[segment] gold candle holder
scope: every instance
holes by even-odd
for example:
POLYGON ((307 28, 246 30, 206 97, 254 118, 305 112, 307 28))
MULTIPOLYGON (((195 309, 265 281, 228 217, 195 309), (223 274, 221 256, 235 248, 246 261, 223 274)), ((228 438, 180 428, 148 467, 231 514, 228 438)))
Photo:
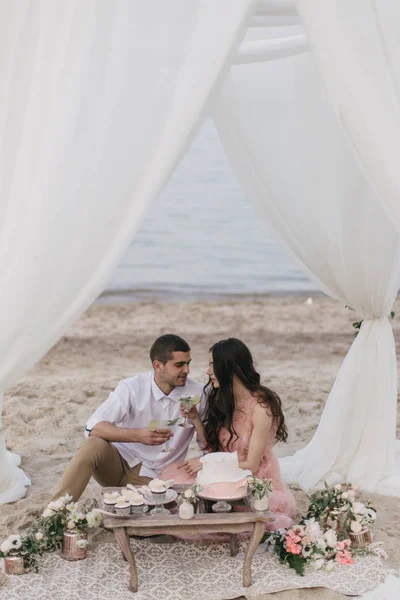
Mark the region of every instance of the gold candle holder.
POLYGON ((62 555, 66 560, 73 561, 80 560, 86 558, 87 550, 86 546, 81 549, 77 544, 79 540, 87 540, 87 533, 75 532, 70 530, 66 530, 63 532, 62 555))
POLYGON ((23 557, 17 554, 9 554, 4 557, 5 572, 10 575, 17 575, 25 573, 24 562, 23 557))
POLYGON ((349 532, 349 536, 353 547, 363 547, 369 545, 372 541, 371 534, 368 528, 364 527, 359 533, 351 532, 349 532))

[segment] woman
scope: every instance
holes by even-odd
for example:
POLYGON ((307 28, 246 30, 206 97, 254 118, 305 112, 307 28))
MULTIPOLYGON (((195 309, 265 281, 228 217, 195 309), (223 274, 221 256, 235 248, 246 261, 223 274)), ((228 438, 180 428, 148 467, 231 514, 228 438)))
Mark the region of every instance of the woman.
MULTIPOLYGON (((225 451, 230 452, 237 451, 240 468, 251 470, 256 477, 272 479, 273 491, 269 500, 272 511, 281 515, 274 523, 274 529, 290 526, 296 511, 295 497, 281 479, 278 461, 273 451, 273 446, 279 441, 287 441, 287 430, 280 400, 277 394, 260 383, 260 376, 255 369, 250 351, 244 343, 234 337, 217 342, 210 348, 208 373, 210 379, 204 390, 208 393, 207 407, 202 422, 194 406, 187 416, 193 421, 199 440, 207 452, 225 451)), ((162 478, 174 478, 176 483, 192 483, 201 467, 200 459, 191 459, 179 465, 172 465, 163 472, 162 478)))

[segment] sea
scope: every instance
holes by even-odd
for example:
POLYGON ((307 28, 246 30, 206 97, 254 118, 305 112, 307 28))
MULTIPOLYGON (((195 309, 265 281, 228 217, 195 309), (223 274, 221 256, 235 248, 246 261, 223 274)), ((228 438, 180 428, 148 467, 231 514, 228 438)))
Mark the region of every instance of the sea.
POLYGON ((180 299, 185 300, 262 295, 273 293, 313 292, 318 289, 294 263, 292 258, 278 243, 270 226, 258 217, 252 204, 241 189, 227 158, 212 120, 207 120, 199 131, 183 159, 163 190, 148 208, 144 220, 126 254, 114 273, 103 295, 104 300, 118 301, 140 299, 180 299))

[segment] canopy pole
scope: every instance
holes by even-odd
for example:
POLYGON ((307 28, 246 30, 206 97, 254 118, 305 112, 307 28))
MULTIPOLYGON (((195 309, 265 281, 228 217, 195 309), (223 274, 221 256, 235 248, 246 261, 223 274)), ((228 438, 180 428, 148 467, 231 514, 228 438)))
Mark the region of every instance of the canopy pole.
POLYGON ((244 42, 241 45, 238 53, 232 63, 236 65, 244 64, 266 62, 291 56, 300 54, 310 50, 307 36, 304 34, 283 38, 275 38, 267 40, 263 40, 244 42))

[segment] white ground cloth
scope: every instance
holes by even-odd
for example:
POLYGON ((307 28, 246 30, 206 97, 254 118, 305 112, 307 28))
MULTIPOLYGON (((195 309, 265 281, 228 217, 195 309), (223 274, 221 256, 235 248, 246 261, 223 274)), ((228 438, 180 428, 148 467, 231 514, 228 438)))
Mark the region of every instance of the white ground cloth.
POLYGON ((365 490, 400 495, 400 469, 396 468, 396 440, 397 376, 394 340, 388 317, 400 283, 400 238, 359 168, 325 97, 312 54, 303 55, 270 63, 231 67, 231 76, 224 85, 214 115, 223 143, 240 181, 262 217, 272 224, 281 239, 303 269, 326 293, 356 310, 355 317, 365 319, 363 326, 342 366, 328 400, 316 433, 309 444, 293 456, 281 460, 283 475, 287 483, 296 483, 307 491, 325 479, 333 484, 347 479, 365 490))
MULTIPOLYGON (((147 206, 163 186, 185 150, 203 117, 208 99, 237 49, 253 8, 252 0, 164 0, 68 0, 19 1, 0 3, 0 391, 12 384, 56 342, 70 323, 79 316, 104 288, 112 272, 132 239, 147 206)), ((0 433, 0 504, 14 500, 24 494, 13 460, 7 460, 3 440, 0 433)))
MULTIPOLYGON (((308 567, 303 578, 285 565, 281 565, 274 555, 264 553, 253 556, 252 567, 253 585, 249 588, 242 588, 243 559, 239 557, 230 558, 228 544, 204 545, 188 543, 160 544, 131 540, 135 553, 139 577, 139 590, 135 595, 135 600, 224 600, 243 596, 251 600, 263 594, 289 589, 324 587, 350 596, 361 594, 379 585, 385 577, 379 558, 375 556, 368 556, 357 559, 354 565, 338 565, 331 574, 315 571, 308 567)), ((91 549, 86 559, 78 562, 67 562, 57 554, 47 555, 39 573, 10 577, 10 584, 0 595, 0 600, 10 600, 14 598, 24 598, 69 600, 125 600, 130 595, 128 566, 116 544, 106 543, 91 549)))

